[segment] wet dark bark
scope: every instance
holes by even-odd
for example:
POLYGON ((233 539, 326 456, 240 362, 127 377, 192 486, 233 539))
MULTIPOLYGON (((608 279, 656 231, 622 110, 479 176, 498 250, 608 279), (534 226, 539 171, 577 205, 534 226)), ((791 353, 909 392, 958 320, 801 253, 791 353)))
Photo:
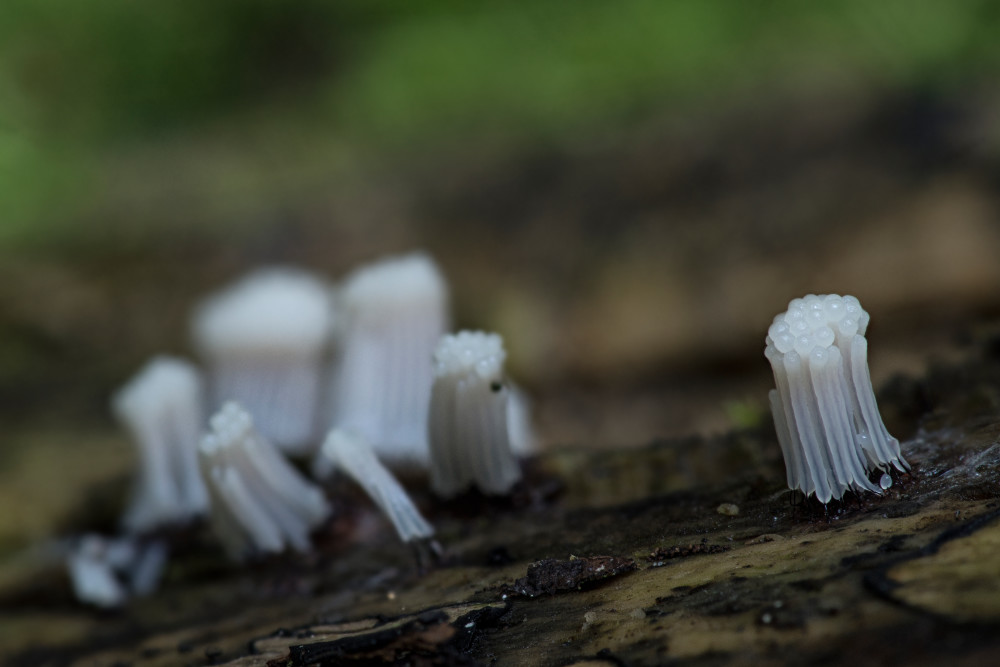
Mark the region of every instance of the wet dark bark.
POLYGON ((101 614, 82 610, 69 600, 62 577, 50 570, 2 592, 0 614, 51 638, 43 648, 23 646, 9 654, 7 664, 175 665, 506 664, 720 664, 736 662, 816 664, 978 664, 1000 648, 1000 459, 998 406, 1000 363, 987 349, 966 364, 933 370, 921 381, 898 379, 880 399, 891 424, 909 420, 916 433, 902 448, 913 467, 882 496, 847 497, 826 507, 787 492, 777 446, 770 428, 707 439, 661 442, 631 451, 549 453, 526 463, 527 479, 513 498, 501 501, 471 496, 446 504, 435 503, 423 490, 417 493, 446 550, 443 560, 424 573, 361 499, 349 489, 332 489, 338 516, 316 536, 317 553, 237 567, 224 563, 214 545, 199 530, 173 537, 176 553, 162 591, 121 611, 101 614))

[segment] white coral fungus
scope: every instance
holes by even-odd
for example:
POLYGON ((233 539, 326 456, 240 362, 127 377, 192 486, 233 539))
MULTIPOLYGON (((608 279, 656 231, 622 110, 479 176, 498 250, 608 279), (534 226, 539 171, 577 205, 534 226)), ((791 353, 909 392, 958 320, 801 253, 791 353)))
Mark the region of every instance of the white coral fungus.
POLYGON ((356 433, 369 441, 380 459, 390 466, 426 468, 428 464, 427 419, 433 373, 431 358, 434 346, 447 329, 449 320, 448 287, 434 261, 422 252, 381 260, 357 269, 346 278, 338 294, 344 320, 342 350, 332 389, 332 427, 356 433))
POLYGON ((289 268, 261 269, 205 300, 196 311, 192 324, 193 340, 209 369, 209 388, 212 411, 231 400, 240 402, 253 414, 262 433, 283 449, 294 454, 306 454, 314 448, 319 431, 324 362, 332 335, 334 321, 331 301, 325 283, 307 273, 289 268))
POLYGON ((130 433, 138 449, 139 465, 130 507, 123 520, 124 527, 131 532, 144 532, 162 525, 186 521, 208 508, 208 495, 198 467, 197 449, 203 422, 203 392, 200 374, 192 364, 180 359, 162 356, 153 359, 131 380, 112 397, 112 410, 117 418, 130 433))
POLYGON ((310 547, 309 533, 329 516, 330 508, 321 490, 304 478, 271 443, 257 432, 250 414, 236 403, 229 402, 210 420, 212 432, 203 437, 200 448, 202 466, 212 496, 211 519, 216 532, 230 556, 238 561, 254 553, 277 553, 289 546, 299 551, 307 551, 310 547))
POLYGON ((435 492, 444 497, 452 497, 474 483, 487 494, 506 494, 521 477, 520 468, 512 452, 508 429, 508 390, 504 383, 503 364, 506 355, 500 335, 481 332, 465 331, 442 338, 434 353, 435 377, 432 392, 429 424, 432 486, 435 492))
POLYGON ((342 430, 332 430, 325 441, 319 455, 333 469, 342 471, 359 484, 393 524, 401 540, 408 542, 417 539, 426 539, 433 535, 434 529, 423 517, 401 485, 377 458, 370 444, 361 437, 342 430))
POLYGON ((771 364, 777 387, 769 395, 774 422, 786 465, 789 488, 801 490, 807 497, 814 494, 822 503, 841 498, 847 490, 881 492, 867 477, 873 469, 887 470, 890 465, 903 472, 910 468, 901 455, 898 441, 887 432, 878 410, 867 365, 867 343, 864 335, 870 318, 853 296, 810 295, 790 301, 787 311, 775 317, 767 335, 765 355, 771 364))

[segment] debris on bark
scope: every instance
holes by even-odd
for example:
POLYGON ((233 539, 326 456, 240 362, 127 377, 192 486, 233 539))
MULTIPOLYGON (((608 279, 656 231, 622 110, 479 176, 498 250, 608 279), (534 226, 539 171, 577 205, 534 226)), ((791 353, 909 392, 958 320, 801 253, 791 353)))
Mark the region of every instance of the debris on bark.
POLYGON ((568 560, 544 559, 529 566, 525 577, 519 578, 507 591, 507 595, 517 595, 531 598, 539 596, 578 590, 597 585, 605 580, 636 569, 635 561, 630 558, 611 556, 595 556, 583 558, 572 557, 568 560))

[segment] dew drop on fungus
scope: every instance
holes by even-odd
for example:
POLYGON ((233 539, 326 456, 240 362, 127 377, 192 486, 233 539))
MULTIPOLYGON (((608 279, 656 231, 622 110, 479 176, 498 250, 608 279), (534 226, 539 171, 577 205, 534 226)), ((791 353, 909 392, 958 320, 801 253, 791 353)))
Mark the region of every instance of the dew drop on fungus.
POLYGON ((889 489, 892 485, 892 479, 890 475, 884 472, 881 477, 879 482, 880 486, 883 490, 889 489))

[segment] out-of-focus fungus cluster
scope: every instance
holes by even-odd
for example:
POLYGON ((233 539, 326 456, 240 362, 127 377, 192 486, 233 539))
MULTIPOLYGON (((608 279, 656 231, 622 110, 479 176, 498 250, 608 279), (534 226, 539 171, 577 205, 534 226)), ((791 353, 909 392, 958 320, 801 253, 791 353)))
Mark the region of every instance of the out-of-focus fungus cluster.
POLYGON ((506 494, 521 475, 512 447, 525 455, 534 443, 525 395, 509 401, 502 372, 503 350, 498 334, 464 333, 451 337, 448 287, 439 269, 426 254, 387 258, 355 270, 338 286, 295 268, 260 269, 205 299, 195 310, 190 331, 205 371, 184 360, 157 356, 112 398, 113 411, 137 446, 139 464, 130 505, 122 520, 123 538, 83 537, 66 561, 79 600, 108 608, 154 590, 168 554, 162 532, 208 514, 214 533, 232 560, 311 547, 310 535, 333 511, 321 487, 306 479, 286 457, 311 458, 314 476, 324 481, 345 475, 361 486, 406 542, 430 539, 434 531, 389 469, 431 474, 433 490, 447 498, 474 482, 485 494, 506 494), (467 373, 448 353, 453 340, 488 340, 467 373), (455 366, 444 378, 441 364, 455 366), (441 471, 453 471, 444 483, 441 471))

